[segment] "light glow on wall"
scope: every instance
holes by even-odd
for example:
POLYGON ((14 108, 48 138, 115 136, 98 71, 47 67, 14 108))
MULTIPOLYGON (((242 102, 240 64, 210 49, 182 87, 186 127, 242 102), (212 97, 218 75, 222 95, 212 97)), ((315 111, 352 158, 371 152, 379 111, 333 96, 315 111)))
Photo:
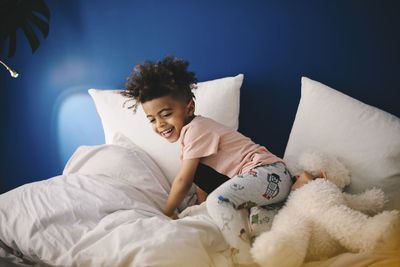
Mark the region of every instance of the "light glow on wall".
MULTIPOLYGON (((66 97, 60 96, 58 103, 55 107, 56 117, 57 133, 59 157, 63 166, 64 166, 75 150, 82 145, 97 145, 105 143, 104 134, 102 128, 101 121, 98 115, 93 101, 89 94, 81 91, 64 96, 66 97)), ((73 89, 70 91, 77 91, 73 89)))

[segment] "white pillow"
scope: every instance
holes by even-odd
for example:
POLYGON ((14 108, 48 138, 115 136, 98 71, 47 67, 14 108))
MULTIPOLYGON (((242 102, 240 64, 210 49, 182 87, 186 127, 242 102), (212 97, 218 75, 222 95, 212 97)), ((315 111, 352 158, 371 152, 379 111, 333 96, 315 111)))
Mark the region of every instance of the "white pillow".
MULTIPOLYGON (((89 92, 93 99, 102 122, 105 135, 106 143, 111 144, 115 133, 119 132, 126 136, 147 153, 156 163, 160 168, 166 177, 172 182, 179 170, 180 166, 179 157, 181 150, 179 142, 174 143, 170 143, 153 132, 152 128, 141 106, 138 107, 136 114, 130 109, 122 107, 124 102, 128 99, 119 94, 120 90, 104 90, 90 89, 89 92)), ((195 114, 199 114, 203 116, 211 118, 227 126, 238 129, 240 90, 243 79, 243 73, 233 77, 228 77, 205 82, 201 82, 197 84, 197 88, 194 92, 195 96, 196 109, 195 114)))
POLYGON ((383 189, 389 198, 386 208, 391 209, 395 208, 400 209, 400 119, 384 111, 361 102, 318 82, 302 76, 301 98, 284 156, 284 159, 296 157, 304 150, 311 148, 339 157, 349 168, 351 172, 351 184, 345 190, 350 193, 358 193, 375 186, 383 189))
MULTIPOLYGON (((169 180, 164 176, 162 172, 149 156, 142 149, 137 146, 126 137, 120 133, 116 133, 113 138, 113 144, 109 144, 93 146, 79 146, 67 162, 62 175, 77 173, 85 175, 94 175, 98 174, 125 181, 138 188, 153 202, 152 206, 163 212, 171 187, 169 180)), ((188 206, 195 204, 197 198, 195 194, 195 188, 193 185, 186 197, 179 207, 179 212, 188 206)))

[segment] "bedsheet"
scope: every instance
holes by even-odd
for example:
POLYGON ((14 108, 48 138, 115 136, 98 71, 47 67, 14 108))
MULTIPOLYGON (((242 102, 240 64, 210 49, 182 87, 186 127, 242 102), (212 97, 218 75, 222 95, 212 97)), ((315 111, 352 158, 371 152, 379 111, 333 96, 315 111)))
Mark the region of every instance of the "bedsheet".
MULTIPOLYGON (((70 159, 62 175, 45 180, 24 185, 0 195, 0 266, 4 266, 5 260, 16 263, 20 266, 138 266, 233 266, 230 250, 217 227, 209 216, 204 204, 187 207, 180 215, 181 220, 172 221, 162 214, 162 207, 167 199, 170 186, 143 152, 119 136, 118 145, 107 145, 79 148, 70 159)), ((400 266, 400 250, 353 254, 345 253, 323 261, 305 263, 304 267, 324 266, 329 267, 360 266, 400 266)))
POLYGON ((343 253, 325 260, 311 262, 305 263, 302 267, 359 267, 399 267, 400 265, 400 248, 396 250, 380 250, 370 252, 356 253, 343 253))
MULTIPOLYGON (((218 229, 202 208, 180 220, 172 221, 152 206, 152 200, 137 187, 131 186, 123 181, 100 175, 69 174, 57 176, 50 179, 25 185, 4 194, 0 195, 0 239, 8 246, 8 255, 11 250, 19 252, 26 258, 43 266, 49 265, 54 266, 232 266, 228 248, 218 229)), ((3 247, 0 254, 5 257, 7 253, 3 247)))

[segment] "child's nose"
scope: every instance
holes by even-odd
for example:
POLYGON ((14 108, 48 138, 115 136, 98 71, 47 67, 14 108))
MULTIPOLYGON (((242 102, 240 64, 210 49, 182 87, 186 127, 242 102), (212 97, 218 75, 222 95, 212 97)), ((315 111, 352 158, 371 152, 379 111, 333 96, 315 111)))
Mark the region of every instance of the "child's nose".
POLYGON ((162 119, 158 119, 157 122, 157 127, 163 127, 161 126, 165 125, 165 121, 162 119))

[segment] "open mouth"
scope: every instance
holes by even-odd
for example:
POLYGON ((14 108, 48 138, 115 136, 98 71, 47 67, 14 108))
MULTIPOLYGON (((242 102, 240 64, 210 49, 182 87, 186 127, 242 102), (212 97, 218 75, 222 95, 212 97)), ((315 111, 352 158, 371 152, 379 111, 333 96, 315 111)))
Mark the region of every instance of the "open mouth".
POLYGON ((174 131, 174 127, 170 128, 170 129, 160 132, 163 137, 168 138, 171 136, 174 131))

